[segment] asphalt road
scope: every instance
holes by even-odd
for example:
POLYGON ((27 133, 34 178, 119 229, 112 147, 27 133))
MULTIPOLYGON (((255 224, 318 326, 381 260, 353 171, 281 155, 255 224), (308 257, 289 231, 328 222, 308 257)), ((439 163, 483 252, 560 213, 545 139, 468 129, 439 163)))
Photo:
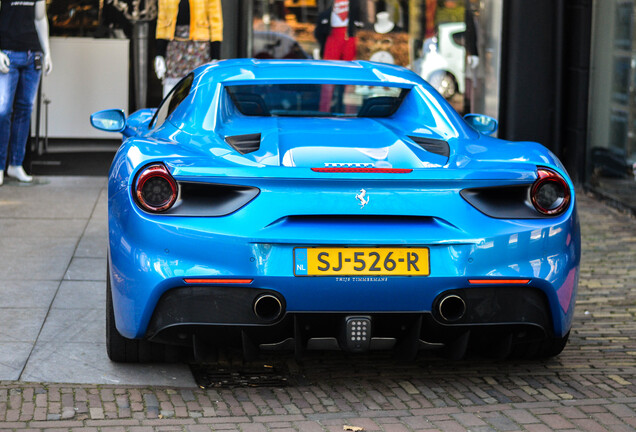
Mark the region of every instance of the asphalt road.
POLYGON ((0 430, 143 431, 147 430, 336 431, 361 429, 365 431, 458 431, 636 430, 636 220, 579 193, 579 206, 583 237, 583 258, 575 318, 570 342, 560 357, 547 361, 498 361, 476 358, 451 363, 425 352, 414 362, 402 363, 385 354, 355 356, 338 353, 311 354, 298 363, 290 355, 265 356, 246 364, 233 352, 197 371, 199 382, 195 381, 187 364, 115 365, 107 360, 104 348, 103 309, 105 284, 106 206, 104 177, 38 177, 36 185, 24 186, 8 180, 0 189, 0 406, 0 430))

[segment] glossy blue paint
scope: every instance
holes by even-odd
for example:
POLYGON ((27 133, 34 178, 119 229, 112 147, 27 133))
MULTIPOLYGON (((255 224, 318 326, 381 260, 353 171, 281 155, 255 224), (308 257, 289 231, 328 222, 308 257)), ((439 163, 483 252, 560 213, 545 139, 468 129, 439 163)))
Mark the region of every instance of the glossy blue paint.
POLYGON ((113 162, 108 187, 109 258, 116 324, 123 337, 143 338, 159 297, 169 290, 184 285, 183 278, 230 277, 253 279, 252 286, 281 293, 290 312, 315 311, 377 312, 382 311, 431 311, 434 299, 444 291, 470 287, 469 278, 529 278, 529 285, 546 293, 555 337, 565 336, 571 326, 580 258, 580 236, 572 184, 559 160, 539 143, 509 142, 478 134, 419 76, 403 68, 366 62, 274 61, 240 59, 224 61, 196 69, 190 93, 161 126, 148 127, 155 110, 144 110, 129 116, 124 141, 113 162), (386 118, 247 117, 236 111, 223 86, 256 82, 383 84, 411 89, 397 113, 386 118), (430 248, 431 275, 427 277, 388 277, 382 281, 339 280, 334 277, 295 277, 293 271, 294 248, 324 245, 359 246, 418 246, 430 248), (224 217, 190 217, 146 213, 137 206, 131 193, 137 173, 152 162, 163 162, 177 181, 257 187, 260 192, 252 201, 224 217), (495 219, 484 214, 461 197, 462 189, 533 184, 539 165, 558 171, 567 180, 573 199, 564 215, 533 219, 495 219), (409 174, 313 172, 327 163, 372 164, 376 167, 413 169, 409 174), (225 136, 261 133, 259 150, 242 155, 225 142, 225 136), (448 157, 429 152, 412 140, 411 136, 447 141, 451 150, 448 157), (362 187, 371 199, 362 209, 355 196, 362 187))
POLYGON ((470 126, 478 132, 485 135, 490 135, 494 133, 498 128, 498 122, 494 118, 481 114, 466 114, 463 118, 470 126))

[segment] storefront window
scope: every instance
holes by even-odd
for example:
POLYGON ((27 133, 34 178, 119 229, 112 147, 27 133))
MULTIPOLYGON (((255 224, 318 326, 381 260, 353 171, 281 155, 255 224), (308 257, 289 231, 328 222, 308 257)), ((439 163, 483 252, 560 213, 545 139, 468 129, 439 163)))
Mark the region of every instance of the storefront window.
POLYGON ((280 58, 306 59, 311 58, 368 60, 401 65, 412 69, 436 87, 459 112, 464 111, 466 44, 465 0, 351 0, 344 2, 337 0, 254 0, 254 10, 252 56, 256 58, 280 58), (346 28, 339 28, 348 18, 354 22, 346 28), (355 33, 355 44, 350 44, 349 35, 355 33), (335 13, 333 19, 329 12, 335 13))
POLYGON ((41 87, 41 97, 37 99, 33 111, 34 129, 39 115, 39 124, 47 126, 37 131, 44 143, 54 143, 55 139, 67 143, 74 139, 81 143, 88 139, 113 140, 112 135, 92 128, 88 122, 76 120, 88 118, 91 113, 107 107, 129 108, 130 42, 125 33, 127 21, 112 3, 99 0, 47 0, 47 9, 50 38, 49 42, 52 60, 54 66, 50 74, 42 74, 41 87))
POLYGON ((632 0, 613 0, 595 3, 593 36, 592 69, 590 96, 590 119, 588 165, 588 184, 599 192, 636 210, 636 2, 632 0))
POLYGON ((122 38, 130 36, 130 24, 119 10, 115 7, 115 3, 120 4, 128 4, 124 1, 112 2, 106 2, 102 0, 47 0, 47 11, 49 19, 49 30, 51 36, 72 37, 122 38))

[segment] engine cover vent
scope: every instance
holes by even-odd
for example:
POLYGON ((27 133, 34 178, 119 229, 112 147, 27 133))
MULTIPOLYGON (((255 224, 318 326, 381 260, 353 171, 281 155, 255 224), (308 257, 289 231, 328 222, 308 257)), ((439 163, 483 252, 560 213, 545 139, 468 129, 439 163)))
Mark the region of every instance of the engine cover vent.
POLYGON ((225 136, 225 141, 237 151, 242 154, 247 154, 259 150, 261 141, 261 133, 256 133, 254 134, 250 134, 230 136, 225 136))
POLYGON ((450 149, 449 145, 446 141, 442 140, 435 139, 415 136, 410 136, 408 137, 418 144, 425 150, 432 153, 447 157, 449 157, 450 153, 450 149))

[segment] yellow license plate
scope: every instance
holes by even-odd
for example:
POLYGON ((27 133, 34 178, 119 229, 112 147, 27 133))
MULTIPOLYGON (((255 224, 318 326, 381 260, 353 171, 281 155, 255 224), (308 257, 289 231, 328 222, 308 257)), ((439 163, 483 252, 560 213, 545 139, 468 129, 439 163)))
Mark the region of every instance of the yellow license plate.
POLYGON ((349 248, 336 247, 332 248, 294 248, 294 275, 299 276, 352 276, 359 275, 398 276, 428 276, 430 272, 428 248, 403 248, 399 247, 389 248, 349 248))

